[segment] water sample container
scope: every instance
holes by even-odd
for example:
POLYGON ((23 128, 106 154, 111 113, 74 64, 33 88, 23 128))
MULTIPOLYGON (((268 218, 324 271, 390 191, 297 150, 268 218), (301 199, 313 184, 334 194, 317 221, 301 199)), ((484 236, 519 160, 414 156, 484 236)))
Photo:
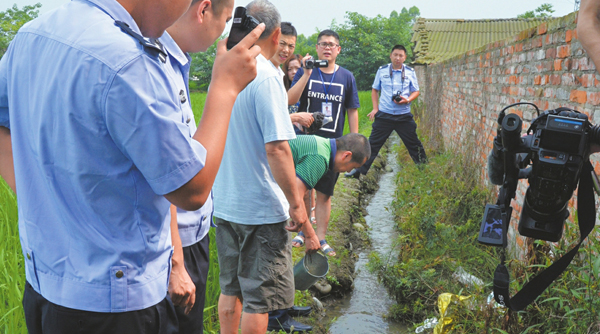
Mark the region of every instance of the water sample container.
POLYGON ((296 290, 306 290, 309 288, 321 278, 323 278, 328 273, 329 267, 328 261, 326 256, 318 252, 316 253, 305 255, 294 267, 293 271, 294 275, 295 287, 296 290))

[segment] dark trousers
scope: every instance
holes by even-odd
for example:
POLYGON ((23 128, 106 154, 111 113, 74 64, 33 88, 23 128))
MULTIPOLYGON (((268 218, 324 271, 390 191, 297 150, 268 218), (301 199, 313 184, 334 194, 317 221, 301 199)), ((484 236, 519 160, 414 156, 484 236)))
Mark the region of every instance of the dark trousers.
POLYGON ((84 311, 64 307, 51 303, 38 293, 27 283, 25 288, 23 302, 26 323, 29 334, 129 334, 133 333, 140 334, 177 334, 178 324, 172 302, 167 298, 155 305, 142 310, 116 313, 104 313, 84 311))
POLYGON ((371 148, 371 156, 363 166, 358 170, 363 175, 367 173, 378 154, 381 148, 394 130, 397 133, 406 147, 409 154, 416 164, 426 163, 427 159, 424 148, 416 133, 417 126, 411 113, 407 114, 386 118, 387 114, 382 116, 380 111, 376 116, 372 126, 372 131, 369 140, 371 148))
POLYGON ((194 245, 183 248, 184 256, 184 263, 187 271, 196 287, 196 296, 195 303, 189 314, 186 315, 183 308, 176 306, 175 309, 179 323, 179 334, 203 334, 203 316, 206 292, 206 286, 209 267, 209 236, 208 234, 202 239, 194 245))

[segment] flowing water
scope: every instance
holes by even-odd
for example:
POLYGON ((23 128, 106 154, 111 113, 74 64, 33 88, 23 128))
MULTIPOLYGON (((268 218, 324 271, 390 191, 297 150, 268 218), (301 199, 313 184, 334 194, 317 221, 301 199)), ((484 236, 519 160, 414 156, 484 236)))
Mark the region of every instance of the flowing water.
POLYGON ((393 200, 396 186, 395 177, 398 167, 395 150, 390 150, 387 160, 387 166, 391 167, 394 171, 383 174, 379 182, 379 189, 372 197, 367 208, 368 215, 364 217, 369 228, 368 232, 372 246, 362 251, 355 266, 357 273, 354 283, 354 289, 352 295, 340 301, 335 307, 329 307, 327 311, 329 317, 338 317, 330 329, 330 333, 335 334, 389 333, 400 334, 410 333, 406 326, 386 320, 384 316, 393 302, 386 290, 377 280, 376 275, 369 272, 367 266, 369 253, 376 250, 385 259, 395 254, 394 249, 397 236, 391 204, 393 200))

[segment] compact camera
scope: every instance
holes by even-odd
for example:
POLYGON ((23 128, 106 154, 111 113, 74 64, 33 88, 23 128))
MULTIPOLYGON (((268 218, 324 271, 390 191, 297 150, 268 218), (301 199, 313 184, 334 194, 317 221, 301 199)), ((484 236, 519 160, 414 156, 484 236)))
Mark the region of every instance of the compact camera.
POLYGON ((329 64, 328 60, 316 60, 312 57, 309 57, 311 58, 306 59, 304 64, 304 68, 306 69, 321 68, 327 67, 329 64))
POLYGON ((246 14, 246 7, 237 7, 234 13, 233 21, 226 46, 228 50, 232 48, 237 44, 249 33, 261 23, 258 20, 251 16, 246 14))
POLYGON ((392 97, 392 101, 398 102, 398 103, 402 101, 401 93, 400 91, 396 91, 393 95, 392 97))

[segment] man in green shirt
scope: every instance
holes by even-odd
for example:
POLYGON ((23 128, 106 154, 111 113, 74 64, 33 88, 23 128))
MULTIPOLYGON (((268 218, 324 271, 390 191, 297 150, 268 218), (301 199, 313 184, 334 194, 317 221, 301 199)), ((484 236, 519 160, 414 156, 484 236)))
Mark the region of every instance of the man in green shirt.
MULTIPOLYGON (((300 135, 293 139, 288 141, 294 162, 298 185, 297 189, 304 194, 315 186, 327 171, 331 170, 338 173, 350 171, 354 168, 358 168, 364 164, 370 156, 371 152, 370 145, 367 138, 361 134, 351 133, 337 139, 333 139, 312 135, 300 135)), ((282 330, 289 332, 292 327, 297 331, 311 331, 313 327, 296 322, 289 315, 311 312, 309 307, 307 311, 294 305, 293 309, 278 310, 269 312, 268 331, 282 330)), ((312 228, 306 228, 306 236, 300 231, 293 241, 303 246, 305 237, 309 240, 318 240, 316 234, 312 228)), ((324 248, 328 246, 324 239, 319 242, 324 248)))
MULTIPOLYGON (((366 161, 370 155, 370 146, 365 136, 355 133, 351 133, 336 139, 324 138, 319 136, 309 135, 303 135, 299 136, 295 139, 288 141, 292 152, 297 177, 300 191, 304 193, 314 187, 321 178, 329 169, 337 173, 351 170, 357 166, 362 166, 366 161)), ((305 236, 302 232, 292 240, 302 246, 303 245, 305 236)), ((324 239, 319 241, 324 247, 328 247, 324 239)))

